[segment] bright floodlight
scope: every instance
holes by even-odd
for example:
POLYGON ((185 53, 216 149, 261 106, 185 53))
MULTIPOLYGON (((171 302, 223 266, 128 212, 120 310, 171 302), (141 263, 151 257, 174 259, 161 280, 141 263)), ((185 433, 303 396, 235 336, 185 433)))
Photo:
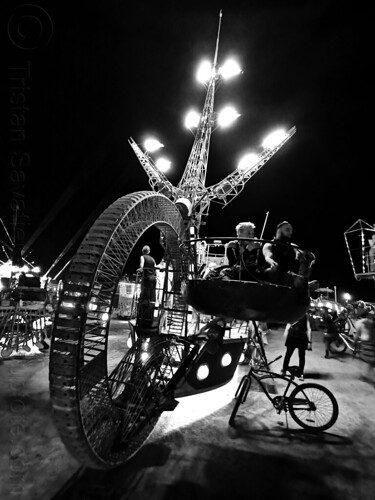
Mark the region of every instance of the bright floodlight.
POLYGON ((164 158, 159 158, 156 162, 155 164, 159 171, 164 172, 165 172, 170 169, 171 162, 167 160, 164 158))
POLYGON ((200 65, 198 69, 196 77, 197 79, 200 83, 204 83, 208 81, 211 77, 212 73, 212 67, 211 62, 207 61, 203 61, 200 65))
POLYGON ((346 292, 346 293, 343 294, 343 297, 345 301, 349 301, 351 300, 351 296, 350 294, 346 292))
POLYGON ((240 116, 237 112, 233 107, 227 106, 229 107, 224 108, 218 115, 218 125, 222 127, 226 127, 228 126, 236 119, 240 116))
POLYGON ((200 114, 198 112, 194 111, 191 111, 187 113, 185 120, 185 127, 189 129, 195 128, 198 126, 200 118, 200 114))
POLYGON ((240 170, 248 170, 250 169, 259 162, 260 158, 259 157, 256 153, 249 153, 242 157, 239 163, 237 168, 240 170))
POLYGON ((161 148, 165 146, 157 140, 151 138, 146 140, 145 139, 144 146, 147 152, 152 152, 156 151, 161 148))
POLYGON ((266 149, 273 149, 279 145, 286 137, 287 135, 285 131, 283 130, 276 130, 276 131, 267 136, 264 140, 262 144, 262 147, 266 149))
POLYGON ((230 59, 225 62, 223 66, 220 67, 219 72, 224 79, 228 79, 233 77, 241 73, 242 70, 236 61, 232 59, 230 59))

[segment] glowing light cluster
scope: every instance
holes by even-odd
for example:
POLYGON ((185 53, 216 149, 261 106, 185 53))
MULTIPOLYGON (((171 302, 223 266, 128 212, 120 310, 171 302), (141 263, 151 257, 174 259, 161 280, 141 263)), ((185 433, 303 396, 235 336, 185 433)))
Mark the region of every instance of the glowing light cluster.
POLYGON ((219 114, 218 112, 218 117, 217 119, 218 125, 224 128, 229 126, 240 116, 235 109, 231 106, 226 106, 219 114))
POLYGON ((159 158, 156 162, 155 164, 159 171, 164 172, 168 171, 171 165, 171 162, 165 158, 159 158))
POLYGON ((204 83, 210 80, 210 79, 213 74, 213 70, 211 61, 205 60, 203 61, 202 61, 198 69, 196 76, 197 81, 201 83, 204 83))
POLYGON ((217 73, 215 70, 211 62, 207 60, 202 61, 198 69, 196 76, 197 81, 201 83, 205 83, 209 81, 213 77, 219 76, 226 80, 227 80, 235 76, 239 75, 242 71, 239 65, 236 61, 232 59, 228 59, 222 66, 218 68, 217 73))
POLYGON ((273 149, 283 142, 286 139, 287 135, 284 129, 279 129, 270 134, 263 140, 262 147, 266 149, 273 149))
POLYGON ((239 65, 235 60, 231 59, 228 59, 224 64, 224 65, 219 68, 219 74, 225 79, 229 79, 240 74, 242 71, 239 65))
POLYGON ((147 152, 153 152, 158 150, 164 146, 161 142, 156 139, 152 138, 145 139, 144 146, 147 152))
POLYGON ((186 128, 190 129, 198 127, 201 114, 194 110, 192 110, 188 112, 185 118, 184 124, 186 128))
POLYGON ((242 158, 239 163, 237 168, 240 170, 245 171, 250 169, 256 165, 259 161, 260 160, 259 156, 255 153, 249 153, 242 157, 242 158))
MULTIPOLYGON (((144 145, 146 152, 155 152, 164 147, 164 145, 158 140, 154 138, 148 138, 144 141, 144 145)), ((161 172, 165 172, 168 171, 171 165, 171 162, 165 158, 161 157, 159 158, 158 158, 155 164, 156 168, 161 172)))

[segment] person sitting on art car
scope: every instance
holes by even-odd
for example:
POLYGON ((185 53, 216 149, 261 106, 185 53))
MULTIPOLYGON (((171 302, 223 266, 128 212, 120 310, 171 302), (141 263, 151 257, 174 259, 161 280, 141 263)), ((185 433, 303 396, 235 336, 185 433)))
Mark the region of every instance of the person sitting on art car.
POLYGON ((226 245, 228 265, 219 266, 207 273, 205 279, 239 280, 252 281, 261 279, 261 270, 259 265, 259 261, 261 246, 259 242, 253 241, 255 225, 251 222, 241 222, 236 227, 236 234, 239 239, 228 242, 226 245))
POLYGON ((312 266, 315 261, 315 257, 313 253, 305 250, 300 250, 291 240, 293 232, 293 227, 289 222, 284 221, 276 226, 276 234, 272 241, 264 244, 262 251, 266 265, 263 275, 264 279, 271 283, 284 285, 297 288, 309 286, 310 292, 319 287, 319 283, 316 281, 308 282, 311 272, 312 266))

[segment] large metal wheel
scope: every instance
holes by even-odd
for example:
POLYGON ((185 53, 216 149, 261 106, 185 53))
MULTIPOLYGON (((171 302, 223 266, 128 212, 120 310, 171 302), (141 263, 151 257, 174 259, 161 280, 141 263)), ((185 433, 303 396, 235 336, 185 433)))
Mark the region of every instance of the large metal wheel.
POLYGON ((150 191, 142 191, 121 197, 105 210, 90 229, 70 265, 56 312, 52 336, 49 371, 50 389, 54 418, 62 439, 70 453, 81 463, 94 468, 107 468, 120 465, 137 451, 156 423, 159 415, 157 408, 157 386, 162 383, 159 374, 160 360, 156 355, 142 368, 136 358, 138 344, 134 345, 112 372, 108 374, 107 351, 111 313, 117 287, 132 249, 143 233, 152 226, 158 227, 163 237, 166 255, 173 268, 179 270, 177 286, 187 275, 189 263, 184 244, 186 238, 184 221, 176 206, 165 196, 150 191), (137 372, 141 372, 142 383, 137 372), (132 411, 136 402, 137 409, 132 411))

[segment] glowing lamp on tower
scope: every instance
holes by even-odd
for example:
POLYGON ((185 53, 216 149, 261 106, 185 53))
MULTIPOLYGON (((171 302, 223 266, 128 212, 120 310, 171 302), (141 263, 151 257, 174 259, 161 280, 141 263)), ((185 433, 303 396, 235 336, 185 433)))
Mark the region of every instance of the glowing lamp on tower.
POLYGON ((157 140, 152 138, 150 138, 145 140, 144 145, 145 149, 149 152, 153 152, 158 150, 163 147, 165 146, 157 140))
POLYGON ((282 129, 280 129, 268 135, 264 140, 262 144, 263 148, 272 150, 272 149, 276 148, 279 144, 285 140, 287 136, 286 132, 282 129))
POLYGON ((203 83, 208 82, 212 75, 212 65, 210 61, 206 60, 201 63, 198 69, 196 76, 198 82, 203 83))
POLYGON ((240 74, 242 71, 240 67, 236 61, 232 59, 230 59, 225 62, 223 66, 221 66, 219 70, 219 74, 224 78, 222 79, 229 79, 240 74))
POLYGON ((218 115, 218 120, 217 118, 218 125, 224 128, 225 127, 229 126, 240 116, 234 108, 230 106, 226 106, 218 115))
POLYGON ((245 171, 250 169, 256 165, 259 161, 260 160, 259 156, 255 153, 249 153, 244 156, 241 159, 237 166, 238 170, 245 171))
POLYGON ((199 122, 200 118, 200 114, 197 112, 192 110, 187 113, 184 123, 186 128, 190 129, 198 127, 199 122))
POLYGON ((164 172, 168 171, 171 165, 171 162, 164 158, 159 158, 155 163, 156 166, 159 171, 164 172))

